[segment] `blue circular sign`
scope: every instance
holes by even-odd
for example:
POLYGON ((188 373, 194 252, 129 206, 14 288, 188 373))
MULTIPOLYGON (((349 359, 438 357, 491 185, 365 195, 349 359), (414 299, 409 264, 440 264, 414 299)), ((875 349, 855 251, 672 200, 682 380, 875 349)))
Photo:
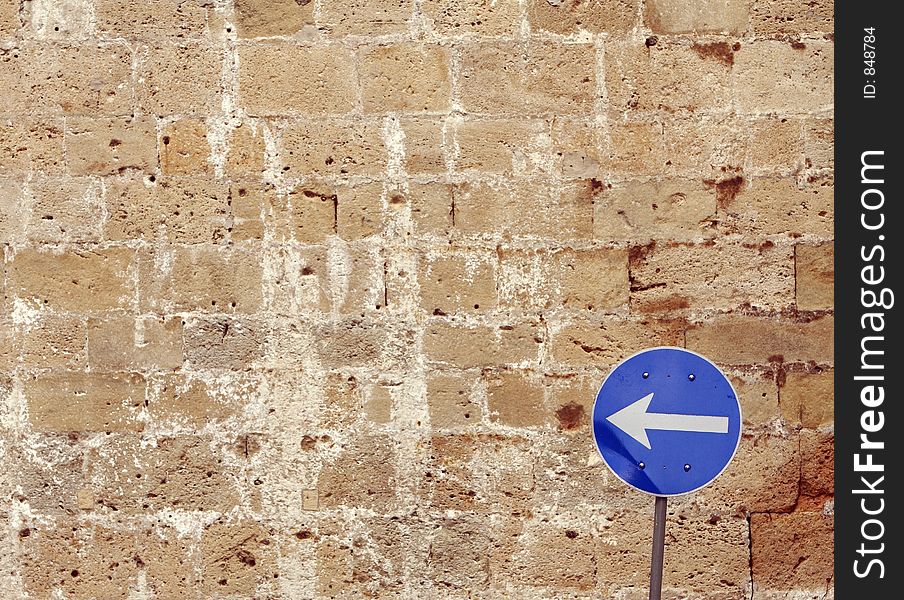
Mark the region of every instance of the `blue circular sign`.
POLYGON ((712 362, 700 355, 682 348, 658 347, 642 351, 624 360, 609 373, 598 392, 592 414, 592 429, 596 445, 604 461, 617 477, 630 486, 655 496, 671 496, 689 493, 704 487, 721 474, 733 458, 739 444, 741 431, 741 411, 737 395, 728 379, 712 362))

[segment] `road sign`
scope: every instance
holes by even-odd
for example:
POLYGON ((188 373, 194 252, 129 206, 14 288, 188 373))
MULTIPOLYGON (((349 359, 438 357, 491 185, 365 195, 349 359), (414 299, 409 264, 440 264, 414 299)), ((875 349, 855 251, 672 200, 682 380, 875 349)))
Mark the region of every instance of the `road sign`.
POLYGON ((635 489, 657 496, 674 496, 698 490, 717 478, 733 458, 741 437, 741 413, 737 395, 728 379, 713 363, 700 355, 681 348, 659 347, 645 350, 626 359, 614 368, 606 378, 597 395, 593 410, 593 435, 602 458, 617 477, 635 489))

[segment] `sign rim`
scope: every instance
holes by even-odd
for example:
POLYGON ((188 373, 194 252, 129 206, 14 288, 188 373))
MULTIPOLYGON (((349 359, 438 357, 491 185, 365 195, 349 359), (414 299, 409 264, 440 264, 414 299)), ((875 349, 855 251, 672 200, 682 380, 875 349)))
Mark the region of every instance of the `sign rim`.
POLYGON ((598 454, 611 473, 624 484, 642 493, 656 497, 674 497, 681 496, 696 492, 709 485, 722 475, 735 458, 743 432, 743 414, 740 399, 729 377, 710 359, 695 351, 675 346, 656 346, 637 351, 621 360, 610 369, 596 393, 590 415, 590 429, 594 444, 598 454), (738 434, 734 448, 728 460, 721 470, 708 481, 697 487, 683 492, 668 494, 658 494, 640 488, 626 481, 608 462, 599 445, 594 425, 594 418, 601 391, 612 374, 622 365, 635 357, 656 350, 678 350, 694 355, 708 363, 720 373, 728 384, 733 394, 738 408, 739 422, 738 434))

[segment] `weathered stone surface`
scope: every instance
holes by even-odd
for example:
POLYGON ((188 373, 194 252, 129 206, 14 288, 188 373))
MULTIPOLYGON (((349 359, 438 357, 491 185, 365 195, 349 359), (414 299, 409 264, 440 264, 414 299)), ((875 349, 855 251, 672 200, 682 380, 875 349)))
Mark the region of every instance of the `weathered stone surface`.
POLYGON ((793 371, 786 374, 780 390, 780 402, 783 416, 790 423, 795 424, 799 423, 806 427, 818 427, 830 424, 834 421, 834 372, 831 368, 823 371, 813 372, 803 372, 793 371))
POLYGON ((687 331, 687 347, 701 353, 717 362, 731 364, 759 364, 776 361, 829 363, 833 361, 833 332, 834 320, 832 316, 819 317, 811 321, 797 322, 772 317, 734 316, 715 317, 711 322, 695 326, 687 331))
POLYGON ((661 110, 672 112, 682 110, 693 111, 722 108, 731 104, 729 83, 734 50, 725 42, 725 49, 699 45, 690 47, 661 43, 649 48, 635 41, 614 44, 606 48, 606 82, 611 111, 619 113, 626 110, 650 111, 661 110))
POLYGON ((510 35, 517 32, 520 20, 519 2, 515 0, 439 0, 421 5, 421 11, 431 22, 433 29, 439 34, 446 36, 479 35, 510 35))
POLYGON ((634 0, 606 0, 595 2, 583 0, 555 0, 551 3, 547 0, 529 0, 527 13, 528 21, 533 29, 567 35, 585 31, 593 33, 605 32, 611 35, 625 34, 635 25, 638 1, 634 0))
POLYGON ((793 249, 768 243, 752 248, 745 245, 726 244, 704 245, 670 245, 665 247, 655 244, 633 248, 630 257, 631 304, 639 312, 668 312, 706 307, 726 310, 748 304, 767 309, 779 309, 793 305, 795 288, 793 249), (726 263, 734 266, 732 270, 725 270, 726 263))
POLYGON ((95 119, 79 118, 67 119, 65 138, 65 145, 70 173, 74 175, 106 175, 122 173, 132 170, 151 172, 155 170, 157 162, 156 134, 154 121, 146 117, 117 119, 95 119))
POLYGON ((369 113, 400 112, 435 112, 447 110, 449 105, 451 89, 448 52, 443 47, 406 44, 379 46, 366 50, 360 55, 363 102, 364 112, 369 113))
POLYGON ((743 45, 735 55, 735 66, 733 70, 734 82, 742 82, 742 91, 735 86, 735 99, 740 109, 745 112, 761 112, 798 113, 817 109, 830 104, 833 76, 834 43, 826 41, 810 41, 797 47, 786 42, 766 40, 743 45))
POLYGON ((587 113, 592 110, 595 96, 595 51, 591 45, 567 45, 550 42, 536 41, 525 49, 515 45, 493 45, 482 43, 467 46, 462 50, 461 71, 462 101, 466 109, 477 113, 492 114, 514 113, 543 115, 552 113, 565 114, 587 113))
POLYGON ((252 115, 310 115, 343 114, 351 111, 355 105, 354 60, 350 52, 340 47, 309 48, 286 44, 267 44, 241 47, 239 54, 239 82, 243 107, 252 115))
POLYGON ((176 115, 209 114, 220 105, 220 72, 223 57, 217 48, 201 44, 156 45, 147 49, 146 54, 139 55, 145 74, 136 87, 136 96, 140 107, 147 113, 158 115, 176 115))
POLYGON ((759 591, 818 590, 824 593, 832 578, 834 517, 817 512, 796 512, 788 514, 753 514, 751 520, 752 565, 754 574, 754 588, 759 591))
POLYGON ((408 21, 412 16, 413 2, 409 0, 325 0, 321 8, 320 21, 333 35, 385 35, 404 31, 408 26, 408 21))
POLYGON ((748 3, 742 0, 706 0, 702 2, 688 3, 677 0, 653 0, 647 2, 644 20, 654 33, 673 34, 691 34, 718 33, 743 34, 748 28, 748 3))
POLYGON ((651 345, 687 347, 715 360, 731 380, 742 405, 744 432, 735 462, 709 487, 670 502, 664 596, 672 600, 832 599, 831 516, 834 511, 833 294, 834 181, 833 30, 831 3, 782 0, 197 0, 0 0, 0 461, 0 599, 256 598, 645 599, 649 571, 650 513, 602 462, 589 431, 599 384, 618 361, 651 345))
POLYGON ((653 320, 631 321, 610 318, 600 321, 576 320, 553 335, 551 354, 556 363, 578 366, 583 365, 603 367, 609 367, 646 347, 655 345, 676 346, 682 345, 686 325, 680 321, 657 321, 653 320))
POLYGON ((21 300, 55 310, 81 312, 101 311, 128 307, 134 299, 134 285, 131 281, 135 258, 135 252, 128 248, 112 248, 105 250, 56 252, 52 251, 24 250, 16 255, 9 267, 9 291, 21 300))
POLYGON ((796 295, 797 307, 802 310, 828 310, 834 307, 834 243, 828 243, 817 245, 797 245, 795 249, 796 295))
POLYGON ((238 35, 245 38, 294 35, 302 30, 307 26, 313 26, 315 4, 309 0, 235 0, 234 5, 238 35))
POLYGON ((613 188, 604 190, 594 197, 594 238, 604 241, 616 240, 646 243, 651 240, 666 239, 679 241, 715 237, 712 226, 717 207, 715 192, 701 183, 688 180, 667 180, 660 182, 639 183, 628 182, 613 188))
POLYGON ((52 432, 85 431, 140 431, 145 427, 137 417, 145 401, 145 380, 139 375, 122 373, 116 374, 68 372, 60 372, 51 374, 34 376, 24 383, 30 425, 36 431, 52 432))
POLYGON ((463 367, 518 363, 535 360, 539 344, 543 341, 542 334, 537 327, 529 323, 506 324, 495 327, 478 326, 474 327, 436 320, 427 325, 424 335, 424 348, 429 360, 457 365, 463 367))
POLYGON ((167 175, 210 175, 213 171, 213 167, 210 161, 210 150, 207 140, 207 128, 203 122, 193 119, 184 119, 170 124, 162 129, 160 147, 160 162, 163 173, 167 175))

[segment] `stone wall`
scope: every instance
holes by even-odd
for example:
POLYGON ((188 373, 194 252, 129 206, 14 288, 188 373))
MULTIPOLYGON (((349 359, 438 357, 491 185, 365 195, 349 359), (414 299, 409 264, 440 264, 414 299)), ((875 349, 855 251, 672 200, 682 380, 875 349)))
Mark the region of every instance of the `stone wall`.
POLYGON ((833 72, 832 3, 782 0, 0 0, 0 292, 0 595, 4 598, 399 598, 646 599, 653 500, 625 488, 602 464, 590 439, 589 412, 602 377, 623 357, 654 344, 684 346, 711 357, 729 374, 742 400, 746 428, 735 463, 713 486, 670 503, 665 578, 668 599, 772 600, 831 598, 833 510, 833 72))

